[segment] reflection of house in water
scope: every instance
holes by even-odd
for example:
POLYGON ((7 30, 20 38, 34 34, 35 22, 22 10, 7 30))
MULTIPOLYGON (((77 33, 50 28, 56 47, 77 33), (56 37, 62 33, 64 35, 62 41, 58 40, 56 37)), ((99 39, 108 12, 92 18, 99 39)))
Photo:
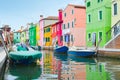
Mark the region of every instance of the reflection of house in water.
POLYGON ((61 79, 64 80, 86 80, 86 65, 82 63, 78 63, 73 61, 70 61, 69 65, 68 65, 65 66, 65 64, 63 68, 65 69, 62 71, 61 79))
POLYGON ((41 76, 40 79, 54 80, 58 80, 58 74, 56 73, 58 73, 57 69, 58 63, 54 57, 53 59, 53 53, 49 52, 46 53, 42 55, 44 56, 43 59, 43 64, 44 62, 43 67, 43 71, 41 76))
POLYGON ((99 63, 97 64, 93 63, 89 63, 87 64, 83 62, 79 62, 71 61, 70 60, 69 65, 64 65, 62 69, 61 78, 63 80, 111 80, 109 78, 109 74, 108 73, 105 69, 105 64, 99 63))
POLYGON ((90 64, 86 66, 86 74, 87 72, 86 76, 86 80, 111 80, 109 78, 109 74, 108 73, 105 69, 105 64, 101 63, 97 63, 99 64, 90 64))

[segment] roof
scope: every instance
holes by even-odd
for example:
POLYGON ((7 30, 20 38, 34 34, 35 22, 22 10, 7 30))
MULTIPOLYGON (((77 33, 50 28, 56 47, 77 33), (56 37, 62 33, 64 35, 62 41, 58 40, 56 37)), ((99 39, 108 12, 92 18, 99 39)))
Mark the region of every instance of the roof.
POLYGON ((81 5, 72 4, 68 4, 66 8, 64 10, 69 6, 71 6, 75 8, 82 8, 86 9, 86 7, 81 5))
POLYGON ((12 28, 8 26, 10 25, 3 25, 5 26, 1 27, 1 29, 6 29, 4 28, 10 29, 12 28))
MULTIPOLYGON (((41 19, 43 20, 58 20, 58 17, 56 16, 49 16, 46 18, 41 19)), ((40 21, 41 21, 41 20, 40 19, 40 21)))
POLYGON ((68 4, 68 6, 72 6, 76 8, 87 8, 85 6, 72 4, 68 4))

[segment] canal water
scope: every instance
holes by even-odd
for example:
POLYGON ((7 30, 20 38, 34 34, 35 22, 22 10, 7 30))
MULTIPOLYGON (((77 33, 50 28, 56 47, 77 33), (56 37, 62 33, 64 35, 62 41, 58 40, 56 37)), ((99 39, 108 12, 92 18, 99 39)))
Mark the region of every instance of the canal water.
POLYGON ((72 55, 62 54, 55 54, 51 51, 42 51, 42 55, 43 53, 40 63, 39 61, 35 64, 24 65, 14 64, 10 65, 12 64, 7 65, 3 80, 120 80, 120 60, 115 59, 97 58, 84 58, 76 57, 72 55))

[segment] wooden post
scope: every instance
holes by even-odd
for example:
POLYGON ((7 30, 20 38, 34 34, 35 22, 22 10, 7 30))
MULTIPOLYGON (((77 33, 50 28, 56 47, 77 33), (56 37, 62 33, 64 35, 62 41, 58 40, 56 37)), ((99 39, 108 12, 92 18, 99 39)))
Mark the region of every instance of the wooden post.
POLYGON ((2 30, 0 30, 0 36, 3 46, 7 56, 8 58, 8 51, 4 42, 4 40, 2 34, 2 30))

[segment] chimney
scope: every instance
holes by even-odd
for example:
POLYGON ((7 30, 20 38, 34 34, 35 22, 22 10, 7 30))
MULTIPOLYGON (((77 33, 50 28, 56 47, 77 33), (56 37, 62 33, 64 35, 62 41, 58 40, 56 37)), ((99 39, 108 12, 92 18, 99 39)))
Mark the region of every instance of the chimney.
POLYGON ((40 15, 40 20, 44 19, 43 18, 43 15, 40 15))
POLYGON ((63 10, 61 9, 57 10, 59 11, 59 15, 58 18, 59 16, 59 21, 62 21, 62 14, 63 10))

